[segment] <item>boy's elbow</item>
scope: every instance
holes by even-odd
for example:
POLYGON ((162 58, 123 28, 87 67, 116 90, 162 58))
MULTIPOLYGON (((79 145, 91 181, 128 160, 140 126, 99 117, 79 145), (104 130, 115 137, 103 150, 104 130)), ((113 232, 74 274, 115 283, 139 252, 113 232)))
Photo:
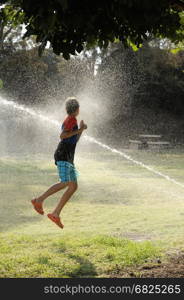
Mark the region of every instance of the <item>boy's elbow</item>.
POLYGON ((60 138, 63 139, 70 137, 70 132, 66 131, 65 131, 60 134, 60 138))
POLYGON ((60 134, 60 139, 62 139, 67 138, 67 134, 60 134))

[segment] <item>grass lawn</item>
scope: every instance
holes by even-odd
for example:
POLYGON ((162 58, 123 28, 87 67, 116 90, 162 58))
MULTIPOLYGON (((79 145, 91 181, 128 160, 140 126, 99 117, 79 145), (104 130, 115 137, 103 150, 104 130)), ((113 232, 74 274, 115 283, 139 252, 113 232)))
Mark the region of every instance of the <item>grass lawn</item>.
MULTIPOLYGON (((183 188, 156 175, 114 154, 97 148, 96 151, 78 151, 75 163, 80 173, 79 182, 79 189, 63 210, 62 219, 65 225, 64 231, 60 229, 45 217, 35 213, 30 204, 31 199, 36 196, 58 180, 57 172, 51 157, 35 156, 19 158, 15 157, 1 157, 0 162, 0 246, 0 277, 107 277, 119 272, 128 266, 137 266, 164 256, 165 252, 170 249, 183 249, 184 213, 183 188)), ((184 184, 184 154, 180 151, 171 151, 159 153, 154 153, 142 151, 128 151, 128 154, 184 184)), ((45 203, 45 210, 46 214, 52 210, 62 192, 62 191, 47 199, 45 203)))

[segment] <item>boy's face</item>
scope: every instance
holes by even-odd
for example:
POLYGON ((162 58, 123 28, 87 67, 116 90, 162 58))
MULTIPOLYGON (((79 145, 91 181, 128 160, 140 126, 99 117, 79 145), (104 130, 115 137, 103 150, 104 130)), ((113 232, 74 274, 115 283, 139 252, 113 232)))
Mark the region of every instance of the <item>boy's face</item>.
POLYGON ((79 108, 75 111, 74 115, 75 117, 79 115, 79 108))

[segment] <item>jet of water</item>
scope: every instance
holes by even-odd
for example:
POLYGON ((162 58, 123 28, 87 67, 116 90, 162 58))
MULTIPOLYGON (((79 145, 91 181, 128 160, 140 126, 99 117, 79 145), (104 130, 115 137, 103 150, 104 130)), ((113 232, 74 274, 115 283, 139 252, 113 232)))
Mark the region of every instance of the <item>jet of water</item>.
POLYGON ((27 113, 32 116, 37 117, 44 121, 47 121, 57 126, 61 124, 58 121, 43 115, 41 112, 36 112, 33 110, 29 108, 22 105, 18 104, 13 101, 7 100, 1 97, 0 98, 0 103, 3 105, 10 106, 15 109, 20 111, 24 111, 22 112, 27 113))
MULTIPOLYGON (((139 161, 134 159, 130 156, 125 153, 114 148, 109 147, 108 145, 104 144, 97 140, 93 137, 86 135, 84 135, 84 138, 88 141, 92 143, 94 143, 107 150, 117 154, 134 163, 135 164, 140 166, 157 175, 162 177, 171 182, 183 188, 184 188, 184 184, 183 184, 179 182, 167 175, 166 175, 139 161)), ((58 121, 46 116, 39 112, 35 112, 35 111, 22 105, 20 105, 16 103, 13 101, 8 101, 5 99, 1 97, 0 96, 0 101, 1 105, 11 106, 12 107, 17 110, 25 112, 33 116, 39 117, 41 119, 49 122, 53 124, 54 125, 59 126, 60 124, 58 121)))
POLYGON ((103 148, 108 150, 119 155, 132 162, 148 170, 153 173, 162 177, 169 181, 174 183, 178 185, 183 188, 184 188, 184 184, 181 183, 177 181, 169 176, 164 174, 141 162, 134 159, 130 156, 123 152, 113 148, 109 147, 109 146, 98 141, 94 138, 86 135, 85 137, 88 141, 96 144, 103 148))

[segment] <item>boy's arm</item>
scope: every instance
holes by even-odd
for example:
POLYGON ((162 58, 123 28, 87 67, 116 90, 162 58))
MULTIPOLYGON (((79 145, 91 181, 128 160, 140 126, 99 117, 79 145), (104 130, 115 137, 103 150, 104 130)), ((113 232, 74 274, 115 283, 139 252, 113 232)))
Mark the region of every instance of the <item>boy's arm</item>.
POLYGON ((86 128, 82 127, 80 129, 73 131, 70 132, 64 131, 60 134, 60 138, 63 139, 71 137, 75 135, 81 135, 83 131, 83 130, 86 128))
POLYGON ((83 130, 87 129, 87 125, 85 124, 83 120, 81 120, 80 124, 80 128, 76 130, 72 131, 71 130, 72 126, 69 126, 65 127, 65 128, 60 135, 60 138, 63 139, 71 137, 75 135, 79 135, 77 137, 77 142, 78 142, 80 138, 83 131, 83 130))
MULTIPOLYGON (((87 125, 85 124, 83 120, 81 120, 80 123, 80 128, 84 127, 84 129, 87 129, 87 125)), ((77 142, 78 142, 82 134, 82 132, 78 134, 77 138, 77 142)))

